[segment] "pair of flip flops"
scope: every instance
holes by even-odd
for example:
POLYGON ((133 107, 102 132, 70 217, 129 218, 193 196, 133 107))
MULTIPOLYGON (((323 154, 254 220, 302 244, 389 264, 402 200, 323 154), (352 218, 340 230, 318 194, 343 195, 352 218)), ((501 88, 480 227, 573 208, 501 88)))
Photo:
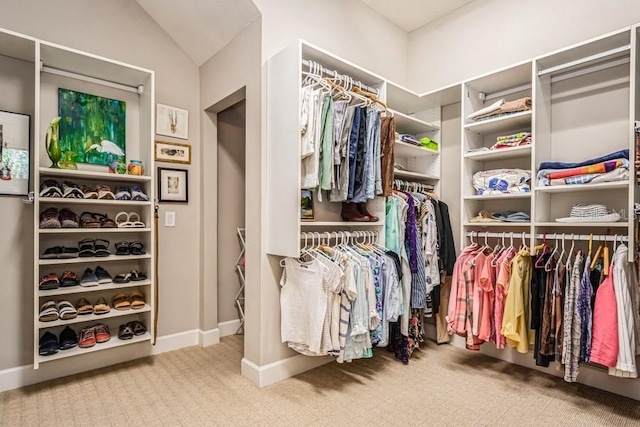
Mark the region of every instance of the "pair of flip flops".
POLYGON ((48 300, 40 307, 39 322, 51 322, 59 319, 64 320, 68 320, 76 318, 78 316, 78 312, 74 306, 68 301, 62 301, 56 302, 52 300, 48 300))
POLYGON ((144 243, 140 241, 135 241, 129 242, 125 241, 115 242, 116 251, 115 255, 119 256, 134 255, 142 255, 146 253, 144 249, 144 243))
POLYGON ((139 336, 145 334, 147 330, 146 326, 141 322, 136 320, 120 326, 118 336, 119 340, 127 340, 131 339, 135 336, 139 336))
POLYGON ((140 281, 147 280, 147 276, 143 273, 133 269, 130 273, 123 273, 117 274, 113 280, 113 283, 118 284, 125 284, 131 281, 140 281))
POLYGON ((146 304, 144 295, 140 290, 135 290, 129 295, 124 294, 126 293, 120 292, 113 297, 112 302, 113 307, 117 310, 121 310, 123 311, 131 309, 136 310, 144 308, 146 304))
POLYGON ((110 256, 109 248, 110 242, 105 239, 94 239, 89 238, 79 241, 79 257, 106 257, 110 256))
POLYGON ((119 212, 115 218, 115 222, 119 228, 145 228, 145 223, 140 220, 140 215, 135 212, 125 213, 127 212, 119 212))

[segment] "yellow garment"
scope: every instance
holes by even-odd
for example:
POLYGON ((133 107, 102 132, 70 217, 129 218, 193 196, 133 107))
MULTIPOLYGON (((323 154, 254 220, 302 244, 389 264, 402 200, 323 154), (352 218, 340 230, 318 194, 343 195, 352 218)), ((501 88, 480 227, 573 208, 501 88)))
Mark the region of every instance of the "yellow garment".
POLYGON ((529 328, 527 315, 530 310, 526 308, 529 304, 529 284, 531 283, 532 267, 531 257, 528 251, 522 249, 512 261, 511 274, 507 296, 505 302, 504 315, 502 325, 501 334, 507 338, 507 344, 521 353, 527 353, 529 349, 529 328))

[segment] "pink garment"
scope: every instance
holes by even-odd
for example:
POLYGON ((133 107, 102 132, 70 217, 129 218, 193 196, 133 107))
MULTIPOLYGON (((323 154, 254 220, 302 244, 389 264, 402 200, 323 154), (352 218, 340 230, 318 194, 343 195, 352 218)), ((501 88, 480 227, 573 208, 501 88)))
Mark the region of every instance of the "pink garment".
POLYGON ((481 281, 481 277, 486 261, 487 255, 480 253, 475 258, 473 272, 474 276, 473 287, 473 291, 472 328, 472 333, 475 337, 479 335, 480 320, 482 316, 483 307, 483 303, 481 281))
POLYGON ((612 274, 609 274, 598 288, 595 301, 593 316, 592 343, 590 361, 608 367, 615 367, 617 362, 619 348, 618 342, 617 304, 612 274))
POLYGON ((495 295, 494 312, 495 344, 497 349, 504 349, 506 346, 506 339, 501 333, 502 324, 504 313, 504 302, 508 291, 511 273, 511 263, 516 254, 515 250, 511 250, 503 252, 499 259, 499 272, 496 281, 495 295))
POLYGON ((494 259, 494 254, 489 254, 486 258, 480 277, 480 293, 482 300, 482 309, 480 317, 480 322, 478 332, 478 338, 486 342, 491 341, 495 342, 492 326, 493 326, 494 306, 494 293, 496 277, 494 268, 491 263, 494 259))

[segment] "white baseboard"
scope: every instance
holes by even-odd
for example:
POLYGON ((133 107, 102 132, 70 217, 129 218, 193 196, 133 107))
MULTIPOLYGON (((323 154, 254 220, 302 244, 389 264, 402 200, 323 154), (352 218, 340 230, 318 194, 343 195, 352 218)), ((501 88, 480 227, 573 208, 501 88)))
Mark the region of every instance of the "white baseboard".
POLYGON ((46 381, 116 364, 135 359, 197 345, 207 346, 219 342, 219 330, 203 331, 196 329, 159 337, 154 347, 143 343, 128 345, 100 352, 91 353, 91 357, 76 356, 70 359, 61 359, 41 364, 39 370, 33 370, 33 364, 0 370, 0 392, 11 390, 46 381))
POLYGON ((242 359, 241 369, 242 375, 254 384, 261 388, 297 375, 336 360, 328 356, 320 357, 312 357, 301 355, 297 355, 282 360, 265 365, 259 366, 250 361, 245 358, 242 359))
POLYGON ((230 336, 231 335, 235 335, 240 327, 240 319, 236 319, 234 320, 218 323, 218 328, 220 331, 220 337, 230 336))
POLYGON ((219 343, 220 341, 221 332, 219 328, 217 328, 210 330, 206 331, 198 330, 198 345, 204 348, 205 347, 211 346, 219 343))

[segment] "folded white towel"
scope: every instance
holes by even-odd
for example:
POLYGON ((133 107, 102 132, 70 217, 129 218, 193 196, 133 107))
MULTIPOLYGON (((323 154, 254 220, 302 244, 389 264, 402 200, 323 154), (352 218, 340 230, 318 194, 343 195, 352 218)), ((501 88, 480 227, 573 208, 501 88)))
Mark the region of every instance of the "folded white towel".
POLYGON ((500 99, 494 103, 475 112, 471 114, 467 117, 468 120, 472 120, 477 117, 480 116, 499 110, 501 106, 505 103, 505 99, 500 99))

